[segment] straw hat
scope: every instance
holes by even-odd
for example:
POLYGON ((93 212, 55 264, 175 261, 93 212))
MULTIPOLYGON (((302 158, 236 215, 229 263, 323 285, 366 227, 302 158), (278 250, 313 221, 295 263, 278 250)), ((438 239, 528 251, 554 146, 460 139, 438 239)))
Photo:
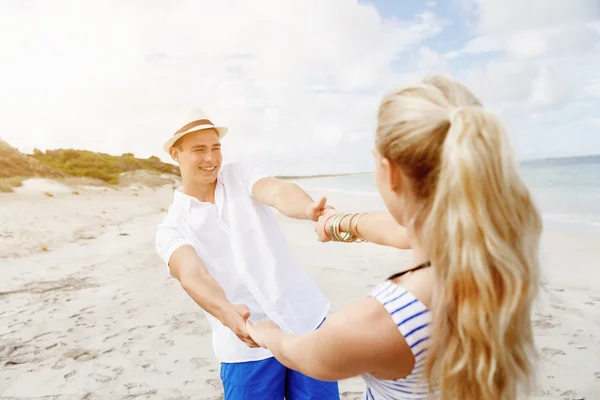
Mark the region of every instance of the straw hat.
POLYGON ((164 150, 168 152, 175 142, 185 135, 194 132, 206 129, 215 129, 219 137, 222 138, 228 131, 227 127, 215 126, 212 122, 200 108, 193 108, 188 110, 184 118, 181 122, 184 125, 179 125, 180 127, 163 146, 164 150))

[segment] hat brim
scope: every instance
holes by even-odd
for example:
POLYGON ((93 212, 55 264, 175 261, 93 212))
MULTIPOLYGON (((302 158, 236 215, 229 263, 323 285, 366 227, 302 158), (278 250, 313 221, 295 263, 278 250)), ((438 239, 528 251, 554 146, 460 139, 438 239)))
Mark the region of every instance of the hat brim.
POLYGON ((216 130, 219 138, 220 139, 224 137, 228 131, 228 128, 224 127, 219 127, 211 125, 200 125, 189 130, 172 136, 163 146, 163 149, 168 153, 177 140, 190 133, 205 130, 212 129, 216 130))

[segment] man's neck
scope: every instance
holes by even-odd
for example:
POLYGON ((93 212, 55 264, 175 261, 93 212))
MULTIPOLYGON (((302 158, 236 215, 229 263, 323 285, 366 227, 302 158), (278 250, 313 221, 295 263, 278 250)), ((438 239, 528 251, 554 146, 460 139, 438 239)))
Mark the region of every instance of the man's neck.
POLYGON ((197 182, 183 182, 183 186, 182 191, 186 194, 197 199, 201 202, 206 202, 215 203, 215 191, 217 180, 214 181, 214 182, 206 184, 200 184, 197 182))

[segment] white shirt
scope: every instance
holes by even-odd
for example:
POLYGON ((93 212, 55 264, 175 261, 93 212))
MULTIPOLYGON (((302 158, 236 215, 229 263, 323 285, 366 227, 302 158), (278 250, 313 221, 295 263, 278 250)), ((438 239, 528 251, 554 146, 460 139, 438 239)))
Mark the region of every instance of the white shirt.
MULTIPOLYGON (((211 276, 221 285, 229 301, 234 304, 244 304, 249 307, 251 315, 249 320, 253 322, 269 319, 276 323, 283 331, 300 335, 313 331, 323 321, 329 310, 329 302, 298 264, 289 250, 271 208, 254 200, 251 196, 253 186, 258 180, 269 176, 254 167, 237 163, 223 165, 218 176, 215 194, 215 204, 200 201, 183 193, 180 187, 174 191, 174 199, 163 222, 156 229, 156 250, 167 266, 170 258, 177 248, 184 245, 191 245, 202 260, 211 276)), ((209 313, 205 312, 213 330, 213 350, 219 362, 240 362, 260 360, 273 356, 266 348, 251 349, 209 313)))

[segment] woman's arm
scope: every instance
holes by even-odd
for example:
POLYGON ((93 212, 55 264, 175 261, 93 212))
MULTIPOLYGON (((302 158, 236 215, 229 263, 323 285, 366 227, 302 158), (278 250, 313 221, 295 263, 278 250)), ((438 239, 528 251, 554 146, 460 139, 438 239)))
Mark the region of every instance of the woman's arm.
POLYGON ((372 298, 367 298, 327 319, 319 329, 303 336, 298 336, 282 332, 273 322, 269 321, 254 324, 248 323, 248 331, 255 342, 271 351, 277 360, 287 367, 319 380, 334 381, 376 371, 391 373, 396 378, 403 376, 410 372, 414 364, 414 358, 409 347, 387 311, 378 301, 372 298), (403 371, 409 371, 399 376, 403 371))
POLYGON ((331 234, 332 225, 342 233, 350 233, 358 239, 382 245, 404 249, 410 249, 410 245, 406 228, 398 223, 388 212, 373 212, 375 213, 355 214, 346 214, 340 219, 336 219, 334 213, 327 213, 320 217, 316 225, 317 233, 321 241, 336 240, 331 234))

